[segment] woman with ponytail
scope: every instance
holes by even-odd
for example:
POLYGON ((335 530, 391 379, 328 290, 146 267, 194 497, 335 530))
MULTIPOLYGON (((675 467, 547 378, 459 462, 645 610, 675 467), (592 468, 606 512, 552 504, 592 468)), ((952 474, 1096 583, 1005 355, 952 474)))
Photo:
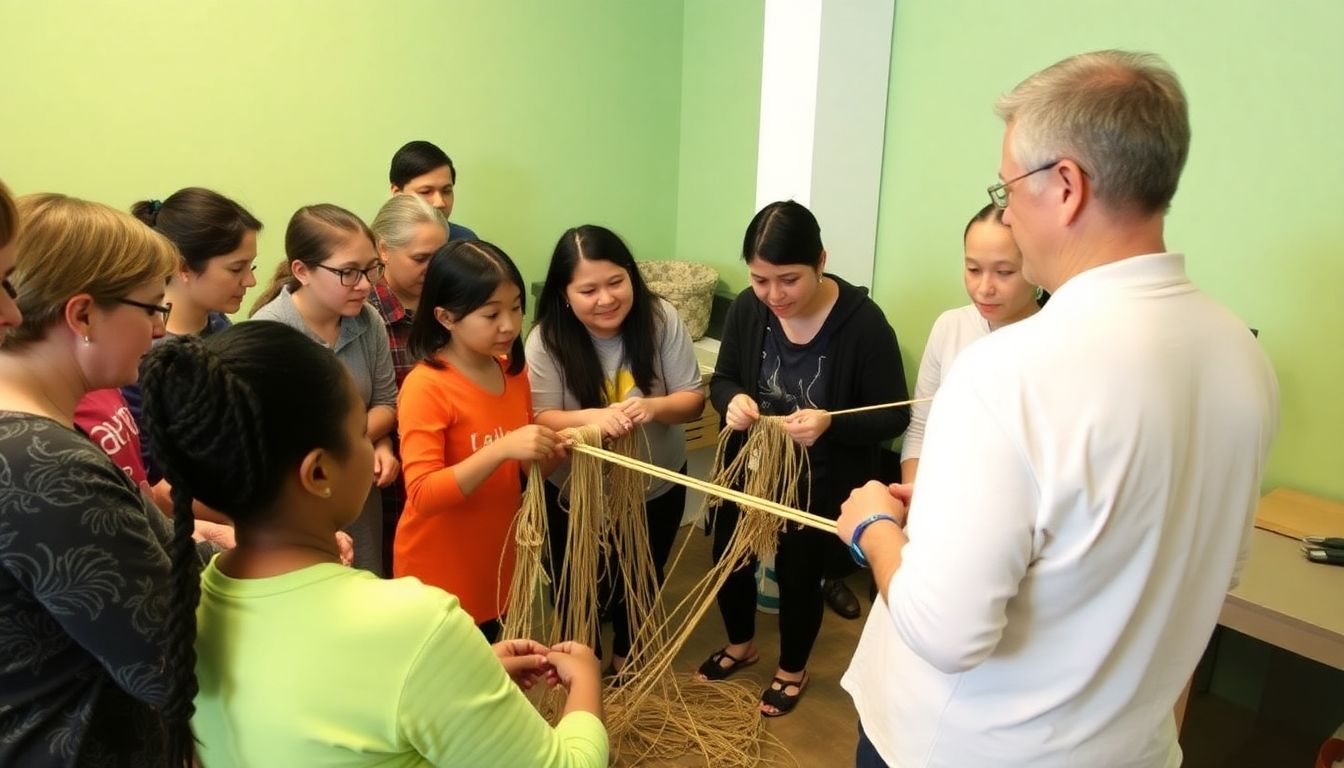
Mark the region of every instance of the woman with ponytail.
POLYGON ((384 267, 375 250, 372 232, 355 214, 329 203, 302 207, 290 218, 285 237, 286 260, 279 265, 273 279, 255 305, 254 318, 285 323, 330 351, 346 366, 365 405, 370 439, 374 442, 374 461, 364 511, 346 531, 354 538, 354 565, 380 574, 384 572, 382 536, 384 527, 380 489, 388 487, 397 477, 401 466, 394 453, 391 434, 396 422, 397 389, 387 331, 377 311, 366 301, 374 285, 381 279, 384 267))
POLYGON ((146 362, 143 390, 154 443, 173 492, 177 525, 173 548, 174 600, 166 619, 170 641, 167 711, 190 713, 204 766, 398 766, 465 765, 606 766, 608 753, 600 706, 597 662, 591 650, 575 642, 549 648, 521 639, 489 646, 455 597, 413 579, 386 580, 340 565, 332 534, 360 516, 374 463, 364 399, 339 361, 293 328, 265 321, 241 324, 209 338, 179 337, 156 348, 146 362), (224 512, 236 522, 238 546, 214 558, 200 574, 188 548, 192 498, 224 512), (566 711, 554 729, 533 708, 522 691, 541 680, 568 688, 566 711))
MULTIPOLYGON (((166 338, 187 334, 207 336, 230 326, 228 315, 238 312, 245 293, 256 284, 253 263, 257 256, 257 236, 262 227, 261 222, 235 201, 209 189, 189 187, 173 193, 163 200, 142 200, 131 206, 133 216, 167 237, 177 248, 180 256, 167 287, 165 299, 174 309, 166 324, 166 338)), ((148 439, 141 439, 141 455, 149 482, 155 485, 160 504, 167 504, 168 488, 158 483, 161 479, 148 439)), ((147 432, 141 413, 139 386, 133 385, 123 388, 121 393, 141 436, 147 432)), ((95 403, 87 403, 90 424, 94 417, 111 415, 109 408, 95 408, 95 403)), ((114 406, 110 395, 96 393, 114 406)))
MULTIPOLYGON (((59 194, 20 197, 16 210, 22 226, 12 243, 14 261, 5 281, 23 317, 0 344, 0 613, 0 766, 158 766, 166 763, 166 727, 176 724, 178 765, 190 764, 184 712, 167 706, 168 671, 162 622, 168 608, 170 591, 168 522, 122 470, 74 426, 76 405, 89 390, 121 387, 136 380, 140 359, 165 329, 164 284, 178 260, 173 244, 126 213, 59 194)), ((184 563, 198 556, 189 532, 176 554, 184 563)))

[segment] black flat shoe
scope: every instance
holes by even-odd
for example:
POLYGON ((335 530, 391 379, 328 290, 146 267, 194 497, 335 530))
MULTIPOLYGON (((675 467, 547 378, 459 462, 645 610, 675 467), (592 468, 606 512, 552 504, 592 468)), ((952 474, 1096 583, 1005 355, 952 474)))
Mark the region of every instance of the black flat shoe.
POLYGON ((858 618, 862 612, 856 597, 842 579, 828 579, 823 582, 822 590, 826 604, 837 614, 846 619, 852 620, 858 618))

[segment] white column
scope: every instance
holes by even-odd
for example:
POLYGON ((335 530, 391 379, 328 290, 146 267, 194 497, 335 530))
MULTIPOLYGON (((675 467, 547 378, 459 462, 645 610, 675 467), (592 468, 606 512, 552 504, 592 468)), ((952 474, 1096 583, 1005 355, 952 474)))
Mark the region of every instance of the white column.
POLYGON ((859 285, 872 284, 895 0, 766 0, 762 77, 760 136, 758 142, 757 209, 774 200, 793 199, 809 207, 818 217, 828 255, 828 269, 859 285))

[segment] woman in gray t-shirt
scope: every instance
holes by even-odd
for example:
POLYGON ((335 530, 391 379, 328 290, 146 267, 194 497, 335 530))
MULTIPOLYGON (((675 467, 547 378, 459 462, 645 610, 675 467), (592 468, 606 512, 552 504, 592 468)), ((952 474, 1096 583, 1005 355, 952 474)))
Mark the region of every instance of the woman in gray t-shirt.
MULTIPOLYGON (((601 426, 604 437, 615 438, 639 429, 648 443, 651 463, 680 472, 686 465, 684 424, 698 418, 704 407, 704 393, 689 334, 672 306, 649 291, 626 244, 613 232, 600 226, 586 225, 566 231, 555 247, 539 302, 535 327, 527 340, 526 349, 536 422, 556 430, 591 424, 601 426)), ((645 497, 649 543, 659 582, 682 517, 686 488, 659 480, 648 487, 645 497)), ((630 651, 631 630, 618 563, 607 562, 599 599, 610 611, 614 633, 610 674, 619 673, 630 651)), ((568 463, 551 475, 546 488, 552 567, 557 575, 562 571, 568 518, 557 502, 568 477, 568 463)))

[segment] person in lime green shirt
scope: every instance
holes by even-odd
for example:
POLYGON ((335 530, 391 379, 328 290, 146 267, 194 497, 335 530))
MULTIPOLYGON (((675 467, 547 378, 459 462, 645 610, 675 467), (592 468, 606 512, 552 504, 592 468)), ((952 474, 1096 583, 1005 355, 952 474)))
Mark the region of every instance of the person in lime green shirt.
MULTIPOLYGON (((360 513, 374 463, 364 410, 348 374, 334 355, 283 324, 254 320, 207 338, 183 337, 163 344, 148 356, 142 380, 156 454, 174 491, 176 537, 191 533, 191 498, 229 515, 236 523, 238 547, 213 559, 200 576, 186 558, 173 558, 174 600, 166 620, 173 671, 165 714, 170 723, 188 715, 200 762, 208 768, 231 766, 606 766, 609 748, 600 705, 599 665, 591 649, 569 641, 550 648, 526 639, 488 645, 454 596, 410 578, 387 581, 341 565, 334 533, 360 513), (563 717, 553 728, 536 712, 522 691, 542 681, 569 691, 563 717)), ((178 731, 176 765, 190 764, 190 742, 178 731)))

